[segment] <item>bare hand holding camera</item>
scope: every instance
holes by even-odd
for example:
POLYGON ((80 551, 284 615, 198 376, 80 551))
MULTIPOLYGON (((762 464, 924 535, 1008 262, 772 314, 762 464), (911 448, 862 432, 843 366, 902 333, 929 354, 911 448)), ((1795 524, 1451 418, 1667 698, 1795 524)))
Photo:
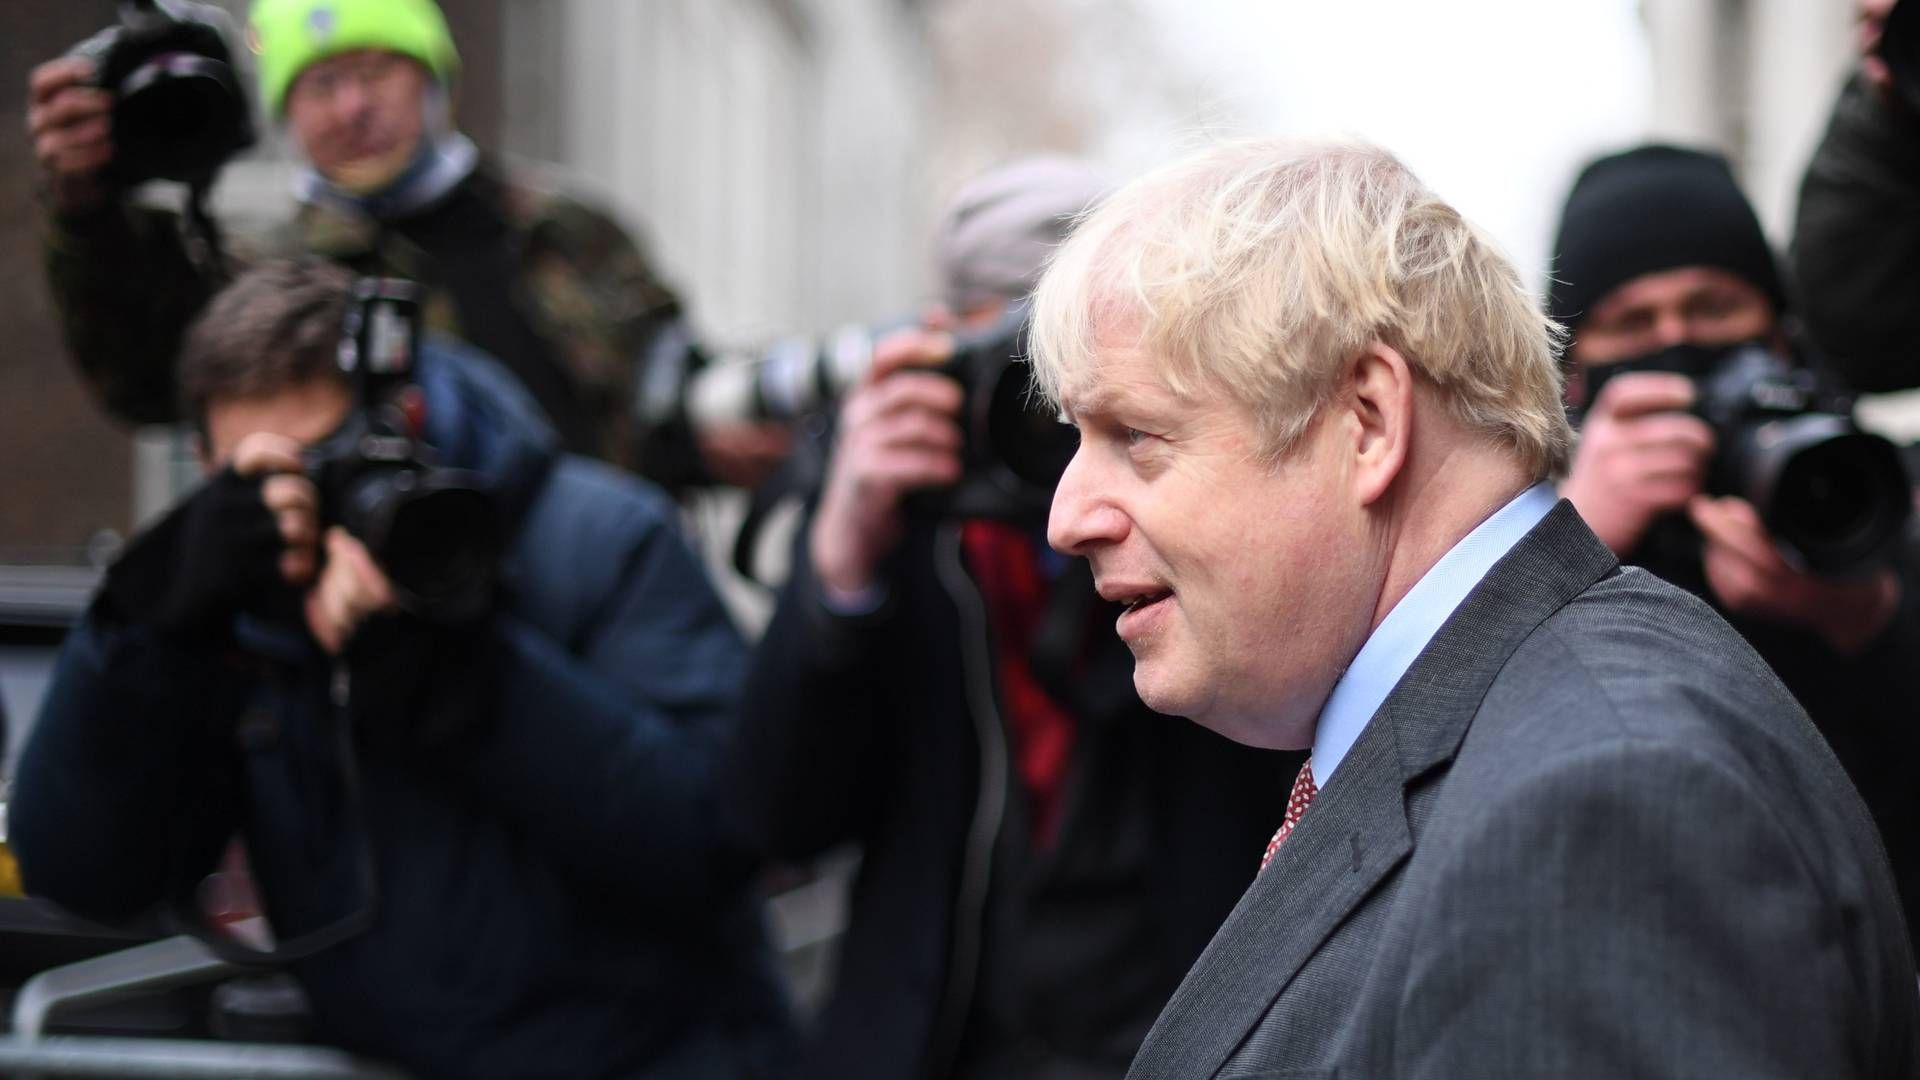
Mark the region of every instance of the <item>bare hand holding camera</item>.
POLYGON ((903 528, 901 500, 910 490, 956 483, 962 475, 962 435, 957 419, 964 397, 961 386, 948 376, 905 369, 938 365, 952 353, 951 339, 944 334, 908 329, 886 337, 875 346, 873 365, 843 405, 833 462, 810 535, 813 569, 829 593, 852 597, 872 587, 879 562, 899 543, 903 528))
POLYGON ((316 641, 330 654, 339 654, 368 616, 397 609, 392 585, 362 543, 337 525, 325 530, 325 559, 321 559, 320 499, 316 488, 303 470, 302 447, 290 438, 270 432, 254 432, 239 443, 233 456, 233 469, 242 476, 262 475, 261 496, 285 545, 279 559, 279 570, 289 585, 307 588, 303 605, 305 620, 316 641))
POLYGON ((101 207, 109 189, 103 174, 114 153, 111 125, 112 94, 93 85, 94 65, 83 58, 66 56, 38 65, 30 75, 27 123, 46 196, 55 214, 78 215, 101 207))
POLYGON ((1561 490, 1603 542, 1618 555, 1632 550, 1659 513, 1680 509, 1701 492, 1716 440, 1708 424, 1684 411, 1694 400, 1693 384, 1682 375, 1648 372, 1623 373, 1605 382, 1582 428, 1573 464, 1561 490))
POLYGON ((1782 557, 1754 507, 1743 499, 1697 496, 1688 505, 1689 515, 1705 540, 1702 557, 1707 580, 1714 593, 1729 612, 1812 628, 1840 655, 1853 655, 1876 640, 1895 614, 1901 591, 1894 570, 1884 567, 1863 578, 1835 579, 1797 570, 1782 557))

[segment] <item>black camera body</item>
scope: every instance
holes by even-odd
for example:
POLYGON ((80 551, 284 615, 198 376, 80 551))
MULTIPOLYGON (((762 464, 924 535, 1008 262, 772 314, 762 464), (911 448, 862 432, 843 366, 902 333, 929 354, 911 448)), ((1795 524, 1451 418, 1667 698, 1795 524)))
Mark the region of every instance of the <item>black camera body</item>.
MULTIPOLYGON (((957 381, 964 393, 958 420, 962 433, 962 478, 952 487, 910 492, 903 501, 904 509, 917 516, 940 519, 987 518, 1044 526, 1056 486, 1078 446, 1078 436, 1035 391, 1026 357, 1028 310, 1022 303, 1011 308, 990 327, 956 335, 953 356, 932 371, 957 381)), ((755 492, 733 543, 732 564, 745 578, 759 580, 754 560, 761 532, 773 509, 789 496, 816 497, 825 483, 834 439, 833 411, 842 395, 870 369, 874 332, 849 328, 825 351, 804 343, 785 343, 754 363, 730 364, 700 372, 680 393, 694 424, 773 419, 802 422, 804 434, 777 475, 755 492)))
MULTIPOLYGON (((1697 390, 1693 411, 1713 428, 1718 447, 1705 481, 1708 494, 1739 496, 1753 504, 1782 554, 1804 570, 1841 578, 1868 571, 1882 562, 1901 536, 1913 511, 1913 487, 1897 447, 1883 437, 1861 430, 1853 418, 1851 397, 1825 387, 1814 371, 1796 365, 1763 344, 1749 342, 1727 347, 1677 345, 1645 358, 1590 370, 1608 376, 1631 370, 1667 371, 1691 377, 1697 390)), ((1591 380, 1588 399, 1596 398, 1605 377, 1591 380)))
POLYGON ((1064 423, 1033 385, 1027 355, 1028 307, 1016 304, 989 328, 956 336, 954 356, 935 370, 957 382, 963 388, 963 403, 958 419, 963 435, 961 480, 951 488, 917 493, 906 503, 911 511, 951 518, 990 518, 1044 524, 1056 486, 1078 447, 1077 431, 1064 423))
POLYGON ((494 503, 475 474, 438 465, 432 448, 422 442, 424 403, 413 377, 418 350, 420 285, 406 280, 363 278, 355 283, 339 347, 339 364, 354 385, 355 408, 334 434, 305 451, 305 471, 319 493, 321 520, 342 526, 364 544, 389 579, 402 609, 433 622, 451 624, 470 623, 491 609, 502 541, 494 503))
POLYGON ((229 44, 231 23, 224 11, 214 5, 183 0, 121 0, 120 20, 69 50, 95 64, 96 84, 114 94, 110 125, 116 150, 106 179, 124 189, 155 178, 206 185, 229 158, 257 141, 249 100, 229 44))

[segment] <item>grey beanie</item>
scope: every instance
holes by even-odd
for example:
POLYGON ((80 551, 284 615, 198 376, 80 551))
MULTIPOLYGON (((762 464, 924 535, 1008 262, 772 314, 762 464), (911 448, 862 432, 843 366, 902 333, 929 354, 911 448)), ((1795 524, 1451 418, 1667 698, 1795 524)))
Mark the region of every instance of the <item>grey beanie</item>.
POLYGON ((1061 155, 1025 158, 997 167, 968 182, 947 204, 936 232, 936 257, 946 300, 957 312, 989 299, 1019 300, 1032 290, 1053 249, 1064 239, 1075 218, 1105 195, 1108 186, 1085 163, 1061 155))

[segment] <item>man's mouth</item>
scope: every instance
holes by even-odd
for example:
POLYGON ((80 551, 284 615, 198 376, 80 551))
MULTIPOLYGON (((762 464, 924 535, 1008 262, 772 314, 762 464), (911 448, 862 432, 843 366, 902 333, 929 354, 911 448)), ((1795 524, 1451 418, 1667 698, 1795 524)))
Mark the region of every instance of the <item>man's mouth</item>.
POLYGON ((1151 606, 1171 597, 1172 593, 1168 591, 1158 591, 1138 595, 1124 602, 1123 607, 1127 613, 1135 612, 1151 606))
POLYGON ((1104 600, 1121 605, 1127 613, 1132 613, 1152 606, 1172 596, 1172 591, 1147 582, 1130 582, 1126 583, 1104 582, 1098 584, 1097 591, 1104 600))

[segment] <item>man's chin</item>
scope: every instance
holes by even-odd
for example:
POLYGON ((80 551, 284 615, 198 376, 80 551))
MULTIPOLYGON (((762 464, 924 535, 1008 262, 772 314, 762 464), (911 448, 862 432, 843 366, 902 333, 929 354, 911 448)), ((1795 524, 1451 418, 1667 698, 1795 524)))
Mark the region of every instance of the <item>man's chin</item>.
POLYGON ((1153 677, 1153 673, 1137 663, 1134 678, 1136 692, 1145 705, 1157 713, 1185 719, 1237 743, 1262 749, 1281 750, 1302 750, 1311 744, 1312 726, 1310 722, 1302 732, 1275 723, 1276 716, 1267 709, 1236 707, 1210 691, 1208 685, 1189 686, 1153 677))
POLYGON ((368 195, 382 190, 400 176, 412 159, 412 149, 408 147, 381 154, 376 154, 330 165, 323 171, 329 182, 341 190, 358 195, 368 195))
POLYGON ((1192 688, 1180 685, 1176 681, 1166 678, 1164 672, 1155 672, 1153 665, 1136 657, 1134 687, 1142 702, 1155 712, 1170 716, 1191 717, 1203 708, 1202 696, 1194 692, 1192 688))

